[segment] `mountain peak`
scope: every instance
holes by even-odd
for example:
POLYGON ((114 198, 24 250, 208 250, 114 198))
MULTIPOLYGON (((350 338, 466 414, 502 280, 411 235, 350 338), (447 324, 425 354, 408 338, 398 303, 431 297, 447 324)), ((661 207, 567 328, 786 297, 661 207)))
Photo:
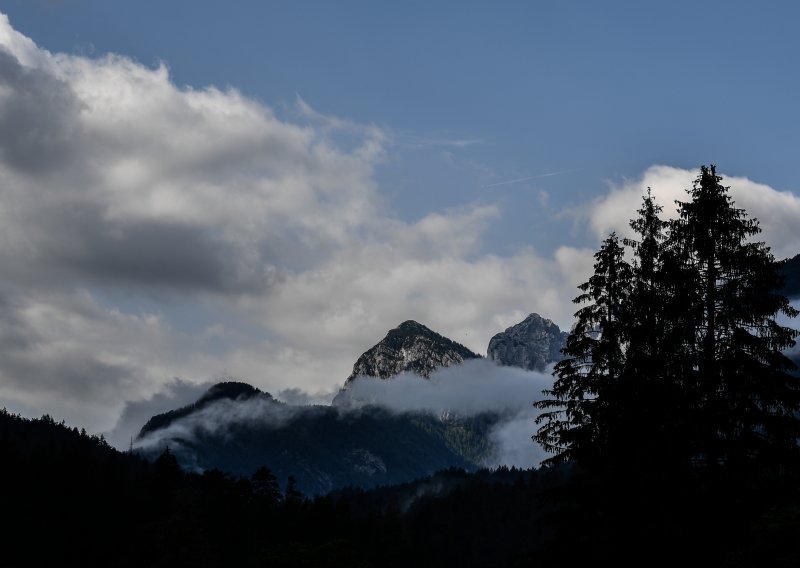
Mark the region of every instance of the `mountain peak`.
POLYGON ((561 331, 554 322, 536 313, 532 313, 521 322, 492 337, 487 350, 487 357, 503 366, 514 366, 529 370, 543 371, 549 363, 556 362, 563 358, 561 351, 566 342, 567 333, 561 331))
POLYGON ((431 331, 427 327, 414 320, 406 320, 397 326, 396 330, 406 330, 419 329, 431 331))
POLYGON ((407 320, 388 332, 381 341, 359 357, 354 366, 352 374, 345 381, 346 386, 357 377, 362 376, 380 377, 385 380, 403 372, 411 372, 426 378, 438 368, 460 364, 463 360, 481 357, 464 346, 433 331, 424 325, 413 320, 407 320))

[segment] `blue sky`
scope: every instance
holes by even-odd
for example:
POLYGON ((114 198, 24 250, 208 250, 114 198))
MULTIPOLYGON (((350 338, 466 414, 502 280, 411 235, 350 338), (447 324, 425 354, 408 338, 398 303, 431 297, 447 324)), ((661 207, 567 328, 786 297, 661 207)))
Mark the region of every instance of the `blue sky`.
POLYGON ((127 55, 147 66, 166 61, 176 85, 234 87, 289 116, 297 95, 320 112, 391 129, 399 138, 390 161, 376 172, 385 196, 398 215, 410 220, 428 211, 476 201, 501 202, 507 223, 492 228, 490 246, 507 250, 534 240, 540 247, 557 247, 563 237, 550 222, 560 203, 580 202, 606 190, 606 183, 640 175, 651 164, 690 168, 712 161, 728 174, 746 176, 783 190, 797 187, 793 163, 800 141, 797 100, 799 76, 794 70, 800 46, 795 27, 799 10, 793 2, 603 2, 209 2, 25 1, 4 3, 14 26, 49 50, 97 56, 109 52, 127 55), (485 190, 484 185, 554 172, 567 172, 485 190), (535 196, 540 189, 554 196, 550 207, 542 208, 535 196))
POLYGON ((125 405, 227 376, 239 377, 273 393, 293 387, 323 399, 341 384, 358 355, 404 319, 415 319, 481 353, 492 335, 535 311, 567 328, 571 321, 573 288, 588 273, 594 248, 607 231, 623 231, 647 185, 666 206, 682 196, 702 163, 716 163, 738 202, 761 220, 765 238, 779 257, 800 253, 800 190, 795 167, 800 143, 798 10, 792 2, 405 2, 7 1, 0 4, 9 21, 0 23, 0 259, 7 268, 0 284, 0 322, 10 336, 0 343, 0 400, 12 410, 53 414, 97 430, 111 428, 125 405))

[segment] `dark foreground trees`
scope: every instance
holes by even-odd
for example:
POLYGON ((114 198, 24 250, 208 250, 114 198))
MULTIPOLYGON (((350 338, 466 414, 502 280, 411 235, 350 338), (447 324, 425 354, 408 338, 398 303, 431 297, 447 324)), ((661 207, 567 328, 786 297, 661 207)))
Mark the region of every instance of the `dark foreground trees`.
POLYGON ((680 562, 691 556, 693 565, 793 565, 800 557, 797 522, 800 498, 800 377, 790 373, 795 366, 781 353, 794 345, 797 332, 776 322, 777 316, 793 317, 798 314, 781 294, 781 268, 764 243, 757 241, 758 223, 735 206, 713 166, 703 168, 684 202, 678 202, 678 218, 665 222, 660 207, 648 192, 631 226, 634 236, 621 242, 613 233, 595 255, 594 273, 574 302, 581 304, 564 351, 567 357, 556 366, 554 386, 536 406, 543 410, 534 439, 553 454, 547 463, 575 462, 583 473, 561 493, 575 506, 558 532, 559 550, 592 550, 580 560, 633 558, 680 562), (580 547, 570 535, 584 534, 580 547))
POLYGON ((781 476, 797 467, 800 430, 800 379, 787 372, 794 366, 781 352, 793 345, 797 332, 776 322, 779 313, 792 318, 798 314, 781 294, 780 268, 766 245, 753 239, 759 231, 758 222, 736 208, 714 167, 703 167, 685 202, 678 202, 678 218, 668 222, 660 220, 660 209, 649 192, 631 225, 636 237, 623 242, 632 259, 628 262, 618 238, 612 234, 596 254, 595 272, 575 301, 585 305, 579 310, 565 350, 567 358, 556 366, 554 387, 535 405, 544 410, 534 439, 554 454, 549 463, 575 460, 589 470, 692 471, 719 470, 750 478, 781 476))
MULTIPOLYGON (((655 506, 641 509, 618 523, 585 494, 603 497, 605 492, 595 491, 590 476, 580 475, 572 466, 525 471, 503 468, 472 473, 454 469, 408 484, 365 491, 354 488, 311 500, 279 491, 273 475, 264 467, 248 478, 237 478, 213 469, 202 474, 182 472, 167 452, 152 464, 109 447, 100 440, 49 420, 26 420, 0 410, 0 438, 3 528, 1 566, 239 567, 292 566, 401 567, 414 566, 505 567, 613 565, 693 565, 734 567, 797 566, 800 560, 796 537, 800 530, 800 499, 796 494, 782 493, 779 506, 736 515, 737 532, 721 538, 710 538, 732 524, 707 523, 700 504, 680 515, 664 515, 663 503, 671 502, 684 490, 669 479, 649 486, 655 506), (653 527, 660 546, 647 536, 653 527)), ((731 506, 721 502, 719 518, 726 520, 731 506)))

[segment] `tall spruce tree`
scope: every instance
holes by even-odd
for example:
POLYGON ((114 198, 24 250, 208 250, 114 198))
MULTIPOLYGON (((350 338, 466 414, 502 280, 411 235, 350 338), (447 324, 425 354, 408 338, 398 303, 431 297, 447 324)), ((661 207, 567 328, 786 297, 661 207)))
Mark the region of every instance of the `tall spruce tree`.
POLYGON ((555 463, 576 460, 588 465, 601 461, 614 437, 609 435, 613 429, 614 415, 619 409, 608 403, 615 399, 624 366, 624 353, 627 340, 624 323, 626 319, 624 312, 630 292, 631 268, 624 258, 624 249, 617 236, 612 232, 595 255, 594 273, 588 281, 578 286, 582 293, 573 300, 576 304, 586 304, 575 313, 576 320, 563 351, 567 357, 557 364, 554 372, 558 378, 551 389, 544 392, 552 398, 536 402, 535 407, 546 410, 535 421, 541 425, 534 438, 545 450, 556 454, 546 462, 555 463))
POLYGON ((678 203, 679 217, 670 225, 669 248, 682 275, 674 280, 684 308, 680 325, 686 339, 695 339, 690 346, 691 369, 686 374, 684 388, 691 418, 692 460, 705 466, 765 470, 783 465, 797 458, 797 440, 800 435, 800 381, 787 373, 794 366, 781 352, 794 345, 798 332, 776 322, 778 313, 793 318, 798 314, 778 292, 782 283, 779 267, 765 243, 752 240, 760 231, 757 220, 748 218, 744 210, 737 208, 713 166, 703 168, 689 193, 690 201, 678 203))
POLYGON ((794 344, 797 332, 776 322, 776 315, 797 316, 786 298, 777 293, 782 283, 779 268, 765 243, 751 240, 759 231, 757 222, 735 207, 713 166, 703 167, 685 202, 677 202, 679 218, 667 223, 658 218, 661 210, 648 191, 637 218, 630 222, 636 236, 623 242, 633 253, 632 265, 627 264, 618 239, 612 233, 596 254, 595 272, 574 302, 588 304, 579 310, 564 351, 567 358, 556 366, 554 386, 535 405, 543 410, 534 439, 553 455, 548 463, 575 460, 588 467, 675 469, 710 467, 747 472, 777 472, 797 461, 800 429, 800 380, 786 372, 794 366, 781 352, 794 344))
POLYGON ((679 382, 675 380, 680 368, 676 354, 681 352, 681 341, 668 314, 677 311, 668 292, 669 283, 668 272, 669 260, 665 244, 667 223, 659 217, 663 209, 655 200, 649 187, 636 217, 629 223, 634 235, 624 240, 624 244, 631 249, 633 259, 631 291, 627 308, 627 334, 629 338, 620 390, 614 404, 624 408, 623 419, 617 426, 617 453, 612 457, 626 467, 638 470, 658 468, 665 471, 671 469, 676 453, 680 453, 681 441, 686 437, 678 435, 682 413, 678 412, 681 397, 679 382))

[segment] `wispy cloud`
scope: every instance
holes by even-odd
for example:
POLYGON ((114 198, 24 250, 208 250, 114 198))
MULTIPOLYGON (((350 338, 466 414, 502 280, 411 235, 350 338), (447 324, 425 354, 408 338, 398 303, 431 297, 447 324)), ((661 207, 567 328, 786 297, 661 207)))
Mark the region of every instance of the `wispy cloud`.
POLYGON ((380 127, 374 124, 366 125, 350 119, 324 113, 312 107, 301 95, 296 93, 295 101, 293 109, 298 116, 326 129, 362 133, 372 136, 379 136, 382 142, 407 149, 422 148, 442 148, 461 149, 485 143, 484 139, 476 137, 461 136, 444 133, 422 133, 396 132, 387 127, 380 127))
POLYGON ((426 134, 420 135, 405 133, 395 133, 393 139, 397 144, 407 148, 450 148, 461 149, 476 145, 485 144, 485 139, 474 137, 452 136, 441 134, 426 134))
POLYGON ((547 178, 577 171, 576 169, 565 170, 552 172, 508 180, 482 186, 483 189, 493 188, 496 187, 514 184, 536 179, 547 178))

